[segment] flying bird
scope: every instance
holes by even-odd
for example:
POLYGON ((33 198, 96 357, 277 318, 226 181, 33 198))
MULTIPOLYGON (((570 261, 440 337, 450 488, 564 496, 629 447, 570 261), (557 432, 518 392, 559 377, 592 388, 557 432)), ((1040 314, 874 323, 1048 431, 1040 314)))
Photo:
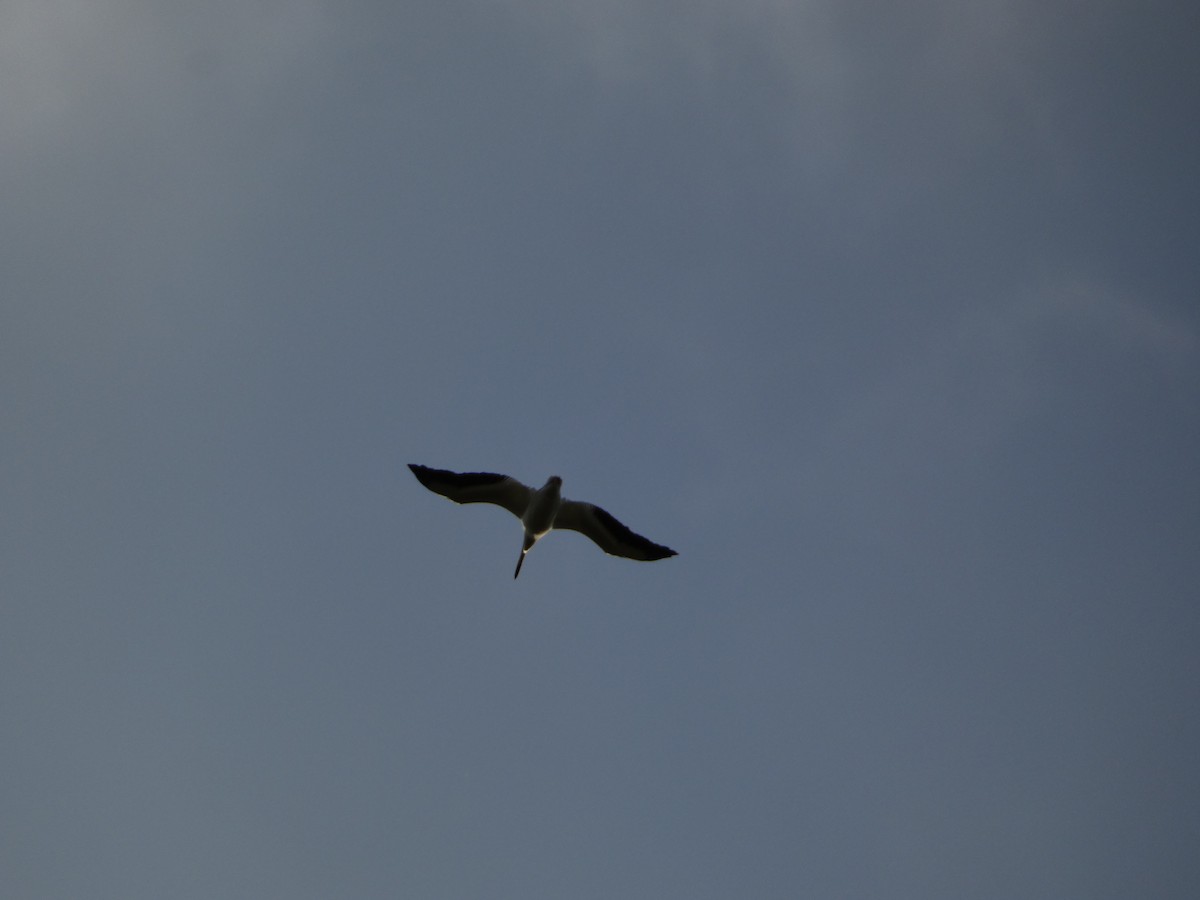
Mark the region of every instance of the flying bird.
POLYGON ((643 561, 657 560, 677 555, 675 551, 635 533, 603 509, 589 503, 563 499, 560 495, 562 478, 552 475, 540 489, 534 489, 509 476, 492 473, 458 473, 409 463, 414 476, 427 488, 460 504, 482 502, 501 506, 521 519, 524 530, 524 541, 513 578, 519 575, 525 556, 538 540, 554 529, 572 530, 587 536, 608 554, 643 561))

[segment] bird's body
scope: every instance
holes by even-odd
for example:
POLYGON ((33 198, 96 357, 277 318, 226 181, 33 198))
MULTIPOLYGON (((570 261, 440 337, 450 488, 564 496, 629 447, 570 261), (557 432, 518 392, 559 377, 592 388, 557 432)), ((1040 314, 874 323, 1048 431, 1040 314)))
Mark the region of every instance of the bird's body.
POLYGON ((552 475, 541 489, 531 488, 508 476, 492 473, 460 473, 409 464, 414 475, 425 487, 458 503, 486 502, 501 506, 521 519, 525 535, 514 578, 518 576, 525 556, 538 540, 554 529, 572 530, 584 534, 609 554, 637 560, 656 560, 678 555, 674 551, 633 532, 604 510, 589 503, 563 499, 560 493, 562 478, 552 475))

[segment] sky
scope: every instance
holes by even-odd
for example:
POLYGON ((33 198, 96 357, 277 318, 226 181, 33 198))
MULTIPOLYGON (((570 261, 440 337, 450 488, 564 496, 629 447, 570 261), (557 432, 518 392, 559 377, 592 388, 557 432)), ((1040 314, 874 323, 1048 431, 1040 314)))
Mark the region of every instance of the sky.
POLYGON ((6 898, 798 898, 1195 898, 1200 889, 1200 138, 1197 13, 1170 2, 766 0, 297 0, 186 4, 131 0, 6 0, 0 15, 0 885, 6 898), (550 534, 513 578, 521 527, 501 508, 454 505, 420 487, 405 464, 507 473, 533 485, 560 474, 564 496, 596 503, 680 556, 651 564, 608 557, 577 533, 550 534))

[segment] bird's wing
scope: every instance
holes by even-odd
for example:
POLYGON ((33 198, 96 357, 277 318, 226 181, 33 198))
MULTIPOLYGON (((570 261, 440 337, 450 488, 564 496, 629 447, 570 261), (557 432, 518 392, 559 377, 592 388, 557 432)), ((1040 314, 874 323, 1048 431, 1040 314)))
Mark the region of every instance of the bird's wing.
POLYGON ((588 537, 608 554, 643 561, 657 560, 677 555, 676 551, 655 543, 644 537, 635 533, 603 509, 592 504, 578 501, 562 500, 554 522, 554 528, 576 531, 588 537))
POLYGON ((531 488, 508 476, 494 473, 461 473, 409 464, 414 476, 428 489, 461 504, 481 502, 499 505, 519 517, 523 517, 532 493, 531 488))

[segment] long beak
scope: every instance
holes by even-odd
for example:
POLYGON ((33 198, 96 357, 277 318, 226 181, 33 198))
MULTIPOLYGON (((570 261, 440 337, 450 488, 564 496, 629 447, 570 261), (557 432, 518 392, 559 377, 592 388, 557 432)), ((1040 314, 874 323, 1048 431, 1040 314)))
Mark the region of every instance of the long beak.
POLYGON ((514 580, 518 576, 526 554, 534 545, 537 541, 537 537, 526 530, 524 538, 522 550, 514 574, 514 580))

